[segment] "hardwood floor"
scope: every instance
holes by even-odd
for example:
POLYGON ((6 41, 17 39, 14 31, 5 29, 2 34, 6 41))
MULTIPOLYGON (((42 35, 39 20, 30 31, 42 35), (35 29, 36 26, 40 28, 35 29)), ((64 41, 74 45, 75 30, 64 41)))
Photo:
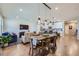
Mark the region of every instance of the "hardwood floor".
POLYGON ((19 44, 17 45, 13 45, 15 46, 8 47, 4 49, 3 50, 3 55, 6 56, 28 56, 29 52, 29 45, 27 44, 28 45, 19 44))
POLYGON ((70 56, 74 55, 72 56, 79 55, 79 41, 77 40, 75 36, 64 36, 66 37, 61 37, 60 40, 57 41, 57 48, 56 55, 61 56, 59 55, 64 56, 70 56))
POLYGON ((2 54, 2 48, 0 48, 0 57, 2 54))
MULTIPOLYGON (((57 41, 57 49, 55 54, 52 54, 51 52, 47 55, 50 56, 79 56, 79 40, 75 39, 77 38, 73 36, 63 36, 65 37, 58 38, 57 41)), ((6 48, 2 50, 2 55, 5 56, 29 56, 29 44, 26 45, 20 44, 16 45, 14 45, 6 48)))

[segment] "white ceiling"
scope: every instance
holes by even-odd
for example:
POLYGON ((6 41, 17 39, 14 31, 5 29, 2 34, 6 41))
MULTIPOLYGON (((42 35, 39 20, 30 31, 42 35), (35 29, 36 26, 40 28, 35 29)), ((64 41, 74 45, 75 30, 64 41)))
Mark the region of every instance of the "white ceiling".
POLYGON ((31 14, 34 13, 34 15, 38 15, 34 12, 38 11, 36 9, 38 8, 38 4, 28 3, 30 4, 26 3, 28 4, 24 3, 25 4, 21 3, 6 3, 8 4, 3 3, 5 4, 0 4, 2 11, 5 17, 7 17, 9 19, 14 19, 14 18, 19 16, 20 18, 24 19, 28 19, 28 17, 32 18, 31 14), (23 12, 20 12, 20 9, 23 9, 23 12))
MULTIPOLYGON (((56 19, 57 20, 68 20, 77 19, 75 18, 79 17, 79 4, 75 3, 76 4, 71 3, 69 4, 67 3, 63 4, 55 3, 57 4, 53 3, 46 3, 52 8, 51 12, 52 10, 51 14, 53 19, 54 16, 56 19), (59 10, 55 10, 55 7, 59 8, 57 9, 59 10)), ((27 8, 25 7, 32 5, 37 6, 36 9, 38 7, 37 4, 0 4, 0 6, 2 6, 4 13, 5 17, 7 15, 11 17, 11 19, 14 15, 14 17, 18 14, 19 14, 17 10, 17 9, 22 8, 24 9, 24 15, 26 18, 26 14, 29 12, 27 12, 27 8), (11 11, 14 10, 13 12, 11 11)), ((33 11, 30 12, 32 12, 35 11, 33 7, 33 9, 33 11)), ((28 7, 30 9, 32 9, 32 8, 28 7)), ((39 11, 38 10, 38 12, 39 12, 39 11)))
POLYGON ((57 20, 61 19, 59 20, 63 19, 64 20, 68 20, 77 19, 75 18, 79 17, 79 4, 77 3, 64 3, 66 4, 62 3, 58 4, 60 3, 49 3, 51 4, 46 3, 52 8, 52 12, 53 18, 54 16, 57 20), (58 9, 59 10, 55 10, 56 6, 58 9))

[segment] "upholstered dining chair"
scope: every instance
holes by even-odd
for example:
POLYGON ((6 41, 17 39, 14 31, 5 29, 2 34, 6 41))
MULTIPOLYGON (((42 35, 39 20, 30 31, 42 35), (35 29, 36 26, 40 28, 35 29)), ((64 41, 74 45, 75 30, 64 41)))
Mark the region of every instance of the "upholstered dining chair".
POLYGON ((55 35, 54 37, 49 38, 51 39, 50 42, 49 46, 51 51, 53 52, 51 53, 55 53, 56 49, 57 49, 56 40, 57 39, 55 35))
POLYGON ((21 38, 22 43, 25 43, 23 44, 30 42, 30 34, 27 32, 25 32, 23 36, 21 38))
POLYGON ((36 38, 31 38, 30 40, 30 44, 29 55, 32 55, 33 57, 34 53, 34 49, 36 49, 37 43, 37 42, 36 38))

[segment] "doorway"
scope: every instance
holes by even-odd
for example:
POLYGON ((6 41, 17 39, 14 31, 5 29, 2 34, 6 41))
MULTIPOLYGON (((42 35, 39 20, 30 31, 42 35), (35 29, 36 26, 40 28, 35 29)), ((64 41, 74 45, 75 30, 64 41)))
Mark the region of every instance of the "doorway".
POLYGON ((65 24, 65 35, 69 35, 73 36, 76 35, 77 31, 76 33, 77 29, 77 21, 66 21, 65 24))

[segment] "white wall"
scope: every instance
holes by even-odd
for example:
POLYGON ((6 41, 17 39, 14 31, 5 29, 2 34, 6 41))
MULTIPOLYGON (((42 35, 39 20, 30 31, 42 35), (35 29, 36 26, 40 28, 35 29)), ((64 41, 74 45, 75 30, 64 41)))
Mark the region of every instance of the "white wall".
POLYGON ((78 9, 79 10, 78 6, 79 8, 79 5, 77 4, 51 4, 52 12, 52 14, 49 9, 42 4, 35 3, 37 4, 33 3, 35 4, 31 3, 33 4, 29 3, 31 4, 0 4, 0 5, 2 8, 3 15, 4 15, 6 19, 5 20, 4 22, 6 23, 4 27, 5 27, 4 30, 5 31, 15 32, 19 32, 19 24, 29 24, 29 25, 31 29, 29 30, 34 31, 38 30, 36 29, 37 27, 37 20, 40 15, 41 20, 47 20, 45 19, 50 20, 51 19, 53 21, 58 20, 62 21, 60 20, 72 20, 74 18, 78 17, 79 13, 78 9), (22 8, 23 10, 23 12, 20 12, 19 9, 22 8), (55 7, 58 7, 58 10, 55 10, 55 7), (54 20, 53 17, 57 18, 54 20))
POLYGON ((26 24, 27 26, 27 23, 30 27, 30 31, 36 31, 37 29, 37 22, 39 15, 41 19, 41 20, 45 20, 47 16, 48 17, 50 18, 49 14, 51 13, 49 13, 50 11, 47 7, 42 4, 37 4, 33 3, 35 4, 31 3, 33 4, 0 4, 2 8, 2 11, 3 13, 6 18, 5 22, 7 23, 5 24, 6 28, 5 31, 12 32, 14 32, 18 34, 19 32, 19 25, 22 24, 26 24), (22 8, 23 10, 23 12, 20 12, 19 9, 22 8))

